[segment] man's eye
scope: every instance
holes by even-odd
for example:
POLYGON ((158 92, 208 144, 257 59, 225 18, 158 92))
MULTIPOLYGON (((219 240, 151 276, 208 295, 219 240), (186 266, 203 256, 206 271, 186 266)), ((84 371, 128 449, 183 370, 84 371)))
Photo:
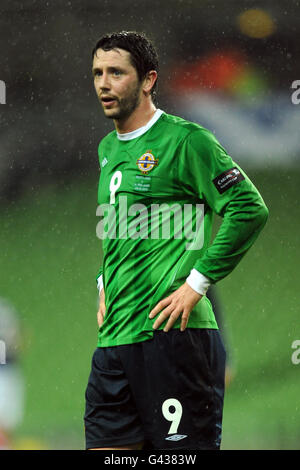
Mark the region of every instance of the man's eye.
POLYGON ((113 72, 115 76, 120 76, 121 75, 121 71, 117 70, 116 70, 113 72))
POLYGON ((98 77, 102 75, 103 74, 99 71, 95 71, 94 74, 95 77, 98 77))

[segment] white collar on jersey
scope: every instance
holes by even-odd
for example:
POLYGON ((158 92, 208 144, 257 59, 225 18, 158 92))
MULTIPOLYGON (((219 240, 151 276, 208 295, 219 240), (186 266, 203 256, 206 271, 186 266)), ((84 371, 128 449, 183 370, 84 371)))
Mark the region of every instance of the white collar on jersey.
POLYGON ((121 134, 117 133, 118 140, 125 141, 131 140, 138 137, 142 135, 150 129, 157 121, 163 113, 163 111, 159 109, 157 109, 154 114, 150 121, 145 125, 133 131, 127 133, 121 134))

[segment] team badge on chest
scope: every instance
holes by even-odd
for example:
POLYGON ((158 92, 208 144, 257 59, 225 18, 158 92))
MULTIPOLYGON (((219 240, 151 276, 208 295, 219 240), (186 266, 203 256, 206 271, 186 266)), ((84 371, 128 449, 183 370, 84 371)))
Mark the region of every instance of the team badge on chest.
POLYGON ((147 174, 154 168, 158 165, 158 158, 157 160, 149 150, 148 152, 144 153, 136 162, 140 171, 144 174, 147 174))

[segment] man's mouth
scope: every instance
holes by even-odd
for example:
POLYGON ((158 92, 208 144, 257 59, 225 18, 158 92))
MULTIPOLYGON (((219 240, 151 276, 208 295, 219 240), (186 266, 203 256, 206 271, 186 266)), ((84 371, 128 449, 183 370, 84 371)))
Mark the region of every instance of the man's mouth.
POLYGON ((102 98, 101 96, 101 101, 104 107, 108 107, 112 105, 116 102, 116 99, 112 97, 108 96, 103 96, 102 98))

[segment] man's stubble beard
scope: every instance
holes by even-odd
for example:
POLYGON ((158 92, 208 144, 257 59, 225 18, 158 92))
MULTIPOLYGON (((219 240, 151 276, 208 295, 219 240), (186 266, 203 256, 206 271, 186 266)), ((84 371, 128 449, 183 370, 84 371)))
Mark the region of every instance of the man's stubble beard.
POLYGON ((123 120, 128 118, 134 111, 138 106, 140 103, 140 88, 141 88, 140 84, 137 84, 136 88, 134 89, 130 95, 124 98, 118 99, 117 100, 117 101, 119 105, 119 110, 118 110, 113 113, 109 115, 105 114, 107 118, 117 120, 123 120))

